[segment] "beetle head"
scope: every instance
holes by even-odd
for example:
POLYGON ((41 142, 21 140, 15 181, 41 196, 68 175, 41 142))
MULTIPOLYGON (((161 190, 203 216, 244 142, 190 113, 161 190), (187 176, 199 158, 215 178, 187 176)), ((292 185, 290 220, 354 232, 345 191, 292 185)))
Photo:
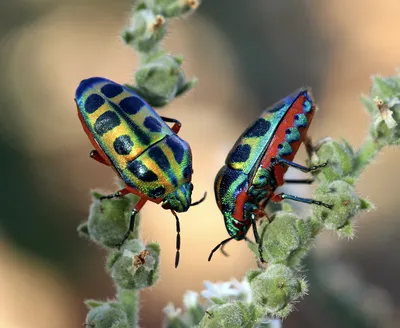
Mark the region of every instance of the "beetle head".
POLYGON ((240 221, 236 220, 233 216, 231 212, 227 211, 223 212, 225 224, 228 234, 236 240, 242 240, 245 236, 250 226, 250 225, 245 224, 240 221))
POLYGON ((193 184, 190 182, 183 184, 179 189, 172 193, 166 196, 163 203, 162 202, 162 207, 165 209, 169 209, 173 210, 177 212, 186 212, 189 208, 191 205, 191 197, 193 189, 193 184))

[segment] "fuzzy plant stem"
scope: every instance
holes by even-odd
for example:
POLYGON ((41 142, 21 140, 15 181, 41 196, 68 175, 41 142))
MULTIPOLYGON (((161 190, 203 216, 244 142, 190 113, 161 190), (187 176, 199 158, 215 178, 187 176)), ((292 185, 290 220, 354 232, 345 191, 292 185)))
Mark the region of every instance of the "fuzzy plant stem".
MULTIPOLYGON (((117 297, 123 309, 127 315, 128 323, 132 325, 129 327, 138 327, 139 323, 140 298, 140 291, 136 290, 126 289, 119 287, 117 290, 117 297)), ((133 230, 131 234, 132 239, 136 239, 139 240, 140 236, 140 230, 141 216, 137 215, 135 219, 135 225, 133 230)))
POLYGON ((131 324, 131 327, 137 327, 139 322, 140 295, 139 291, 119 288, 117 294, 117 296, 121 304, 123 309, 127 315, 128 323, 131 324))
MULTIPOLYGON (((128 238, 120 248, 116 247, 123 239, 128 227, 132 211, 138 200, 137 196, 129 195, 118 197, 92 192, 92 201, 88 221, 81 224, 78 228, 79 233, 105 248, 109 251, 106 268, 117 288, 117 294, 114 300, 104 301, 88 300, 84 301, 90 310, 86 317, 85 326, 95 328, 136 328, 139 324, 140 290, 152 286, 159 280, 160 246, 156 243, 150 243, 146 244, 140 240, 140 215, 136 214, 134 227, 128 238)), ((140 66, 133 75, 135 83, 126 83, 125 86, 143 98, 152 107, 162 107, 193 88, 196 83, 197 78, 187 81, 182 68, 183 60, 181 56, 172 56, 162 49, 162 41, 167 33, 167 27, 171 19, 185 15, 195 10, 199 4, 199 0, 138 0, 133 7, 131 18, 129 23, 123 31, 121 37, 125 44, 136 51, 140 60, 140 66)), ((119 189, 124 187, 119 181, 119 189)))

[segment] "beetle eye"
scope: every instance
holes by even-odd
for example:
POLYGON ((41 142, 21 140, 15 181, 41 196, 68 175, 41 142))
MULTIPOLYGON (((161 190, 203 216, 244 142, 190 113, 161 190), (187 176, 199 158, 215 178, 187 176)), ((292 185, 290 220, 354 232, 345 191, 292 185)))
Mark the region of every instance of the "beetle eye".
POLYGON ((171 207, 169 202, 165 201, 164 203, 163 201, 162 208, 166 209, 170 209, 171 207))

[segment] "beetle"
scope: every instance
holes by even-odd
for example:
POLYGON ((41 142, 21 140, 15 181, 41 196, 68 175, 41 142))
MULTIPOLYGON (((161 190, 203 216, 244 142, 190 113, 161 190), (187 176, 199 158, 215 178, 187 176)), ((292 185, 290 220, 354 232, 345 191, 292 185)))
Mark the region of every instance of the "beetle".
POLYGON ((256 226, 256 219, 266 216, 265 208, 269 200, 277 202, 287 199, 310 204, 322 205, 332 210, 332 206, 316 200, 294 196, 286 193, 275 194, 275 189, 285 183, 311 183, 313 179, 295 180, 284 180, 283 177, 289 166, 305 172, 310 172, 320 169, 328 163, 307 167, 292 162, 302 142, 306 140, 306 134, 314 115, 316 109, 308 88, 301 88, 286 97, 265 110, 256 121, 251 124, 241 135, 227 156, 225 163, 216 176, 214 186, 215 197, 217 204, 223 215, 226 228, 230 238, 225 239, 212 250, 207 261, 210 261, 215 251, 222 246, 221 250, 225 254, 222 247, 231 240, 250 240, 245 236, 252 225, 254 237, 259 249, 260 259, 263 262, 260 240, 256 226))
POLYGON ((192 203, 191 198, 193 187, 191 180, 193 171, 192 166, 192 154, 189 144, 177 135, 181 127, 181 123, 175 119, 160 116, 139 96, 127 87, 101 77, 93 77, 81 81, 75 93, 75 101, 77 105, 78 115, 84 129, 91 143, 95 149, 90 152, 90 157, 103 164, 111 167, 124 183, 124 188, 111 195, 101 197, 100 200, 123 196, 131 193, 137 195, 139 199, 131 213, 128 230, 117 247, 121 247, 133 230, 136 215, 148 200, 160 205, 165 209, 170 209, 176 220, 176 246, 175 267, 179 265, 180 247, 180 228, 179 219, 176 212, 185 212, 191 207, 204 201, 206 194, 198 201, 192 203), (165 123, 174 123, 171 128, 165 123))

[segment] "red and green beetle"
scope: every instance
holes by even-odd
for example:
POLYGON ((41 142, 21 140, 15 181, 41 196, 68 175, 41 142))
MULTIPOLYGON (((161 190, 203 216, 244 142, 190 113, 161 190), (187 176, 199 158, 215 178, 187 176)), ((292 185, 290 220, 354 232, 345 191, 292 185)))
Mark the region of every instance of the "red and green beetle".
POLYGON ((181 127, 179 120, 159 116, 144 100, 131 90, 124 86, 104 78, 98 77, 92 77, 81 82, 76 91, 75 98, 81 123, 95 150, 91 151, 90 157, 103 164, 110 166, 125 184, 124 188, 111 195, 101 198, 106 199, 123 196, 130 193, 139 196, 139 200, 132 211, 130 219, 129 228, 120 244, 116 245, 120 247, 128 237, 134 226, 135 217, 147 201, 162 203, 163 209, 170 209, 176 220, 177 229, 175 267, 179 264, 180 238, 180 224, 176 212, 185 212, 192 206, 199 204, 204 200, 205 196, 197 202, 192 203, 191 198, 193 187, 191 182, 192 174, 192 156, 190 146, 177 135, 181 127), (165 123, 173 123, 172 129, 165 123))
POLYGON ((299 197, 284 193, 274 194, 277 187, 286 183, 311 183, 313 179, 297 180, 284 180, 283 177, 289 166, 305 172, 310 172, 325 167, 327 163, 310 167, 306 167, 292 162, 300 145, 306 138, 306 134, 315 112, 315 107, 309 92, 305 87, 296 91, 264 111, 259 118, 244 131, 235 144, 226 159, 225 164, 218 173, 215 180, 214 188, 217 205, 223 214, 226 228, 230 236, 215 247, 211 252, 208 259, 210 261, 214 252, 231 240, 248 240, 246 234, 252 225, 255 241, 259 246, 260 260, 263 261, 260 242, 256 227, 256 220, 261 217, 266 216, 265 208, 269 200, 279 202, 285 199, 289 199, 300 202, 324 206, 331 209, 332 205, 326 204, 316 200, 299 197))

